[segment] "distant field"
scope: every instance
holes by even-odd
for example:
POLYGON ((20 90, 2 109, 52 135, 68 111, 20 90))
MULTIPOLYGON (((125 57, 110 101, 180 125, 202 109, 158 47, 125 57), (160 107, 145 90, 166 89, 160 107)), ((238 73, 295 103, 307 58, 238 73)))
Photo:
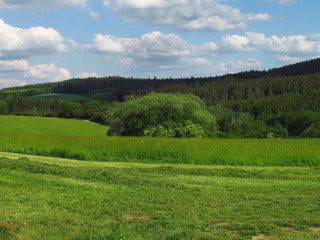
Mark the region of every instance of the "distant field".
MULTIPOLYGON (((0 134, 2 137, 6 135, 23 135, 19 138, 23 138, 22 136, 42 135, 49 139, 50 139, 49 135, 75 136, 106 136, 107 127, 93 123, 88 121, 80 120, 69 119, 55 118, 31 117, 21 116, 14 116, 0 115, 0 134)), ((16 139, 16 136, 12 137, 16 139)))
POLYGON ((52 93, 48 94, 45 94, 32 96, 32 98, 37 99, 43 98, 56 99, 72 99, 83 98, 87 97, 84 95, 76 94, 72 94, 56 93, 52 93))
POLYGON ((320 220, 319 207, 320 185, 319 169, 283 167, 264 168, 258 167, 243 167, 179 165, 90 162, 3 153, 0 154, 0 239, 9 240, 113 240, 234 240, 320 240, 320 220))
POLYGON ((85 121, 50 118, 0 116, 0 151, 22 153, 36 155, 69 158, 83 160, 127 162, 158 163, 194 164, 207 165, 261 166, 295 166, 320 167, 320 139, 173 139, 138 137, 109 137, 105 135, 107 127, 85 121))

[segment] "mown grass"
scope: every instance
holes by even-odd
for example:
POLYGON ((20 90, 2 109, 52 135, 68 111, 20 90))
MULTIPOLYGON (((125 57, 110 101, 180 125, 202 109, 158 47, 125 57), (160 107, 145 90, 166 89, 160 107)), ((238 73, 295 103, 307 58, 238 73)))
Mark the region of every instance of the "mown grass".
POLYGON ((71 160, 44 158, 31 156, 27 158, 16 154, 1 154, 0 161, 0 239, 14 240, 19 239, 74 240, 131 239, 179 239, 183 240, 200 239, 261 239, 280 240, 305 239, 312 240, 319 239, 320 217, 319 213, 320 199, 320 180, 319 169, 275 167, 271 168, 249 167, 174 165, 156 165, 125 163, 82 162, 71 160))

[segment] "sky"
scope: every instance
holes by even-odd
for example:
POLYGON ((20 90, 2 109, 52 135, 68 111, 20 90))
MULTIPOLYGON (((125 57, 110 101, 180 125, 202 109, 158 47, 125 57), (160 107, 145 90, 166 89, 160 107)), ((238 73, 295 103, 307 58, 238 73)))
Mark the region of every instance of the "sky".
POLYGON ((44 0, 0 0, 0 89, 13 86, 49 82, 55 82, 73 78, 112 76, 119 76, 145 78, 169 78, 213 76, 253 69, 257 70, 268 69, 315 58, 320 56, 320 1, 316 0, 44 0))

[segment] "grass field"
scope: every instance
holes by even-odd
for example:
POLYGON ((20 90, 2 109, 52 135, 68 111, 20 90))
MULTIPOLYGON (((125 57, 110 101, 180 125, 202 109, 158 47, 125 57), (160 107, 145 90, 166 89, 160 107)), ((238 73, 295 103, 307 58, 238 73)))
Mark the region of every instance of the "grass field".
POLYGON ((70 119, 54 118, 33 117, 23 116, 14 116, 0 115, 0 136, 11 135, 19 135, 24 136, 26 135, 31 136, 40 135, 48 137, 52 135, 73 136, 106 136, 107 127, 103 126, 87 121, 70 119))
POLYGON ((50 240, 69 239, 76 240, 129 239, 179 239, 183 240, 194 239, 229 239, 282 240, 303 239, 314 240, 320 238, 320 181, 319 169, 275 167, 271 168, 246 167, 176 165, 157 165, 129 163, 82 162, 72 160, 0 153, 0 239, 21 239, 28 240, 43 239, 50 240))
POLYGON ((295 166, 320 167, 320 139, 174 139, 122 137, 109 137, 105 135, 107 127, 99 125, 86 121, 51 118, 24 117, 12 116, 0 116, 0 151, 21 153, 35 155, 68 158, 83 160, 127 162, 158 163, 196 164, 205 165, 263 166, 295 166))
POLYGON ((104 134, 108 128, 87 121, 30 117, 0 116, 0 240, 167 240, 320 240, 320 139, 172 139, 121 137, 108 137, 104 134))
POLYGON ((73 94, 57 93, 52 93, 48 94, 44 94, 32 96, 32 98, 37 99, 45 98, 54 99, 74 99, 83 98, 87 97, 85 95, 77 94, 73 94))

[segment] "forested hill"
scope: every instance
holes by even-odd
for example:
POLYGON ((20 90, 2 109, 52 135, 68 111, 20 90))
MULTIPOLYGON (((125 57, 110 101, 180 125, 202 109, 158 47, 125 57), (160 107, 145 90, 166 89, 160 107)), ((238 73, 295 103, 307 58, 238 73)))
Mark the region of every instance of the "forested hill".
POLYGON ((265 71, 266 70, 260 71, 249 71, 226 75, 224 76, 232 76, 235 78, 242 79, 255 78, 276 77, 295 76, 309 74, 319 73, 320 71, 320 58, 316 58, 318 59, 314 59, 289 65, 284 66, 279 68, 275 68, 265 71))
POLYGON ((18 91, 23 96, 29 96, 50 93, 69 93, 87 95, 89 99, 98 100, 103 102, 118 101, 122 101, 128 97, 139 97, 153 92, 170 93, 182 93, 195 95, 203 99, 209 104, 217 102, 224 106, 229 107, 236 111, 244 111, 255 112, 250 108, 255 108, 259 105, 259 112, 273 113, 305 110, 318 111, 320 107, 320 58, 268 70, 256 71, 255 70, 220 76, 210 77, 170 79, 141 79, 118 77, 86 78, 87 79, 72 79, 57 83, 42 84, 6 89, 2 92, 18 91))
POLYGON ((100 78, 72 79, 57 83, 49 83, 30 85, 19 87, 6 88, 5 91, 14 90, 47 88, 52 88, 53 92, 62 93, 72 93, 89 94, 98 90, 100 91, 104 88, 104 92, 119 89, 119 88, 123 89, 135 87, 141 88, 145 85, 151 85, 156 88, 168 84, 195 84, 193 83, 203 84, 209 81, 220 81, 224 79, 252 79, 272 77, 284 77, 320 73, 320 58, 297 63, 273 69, 260 71, 256 70, 247 71, 231 74, 226 74, 222 76, 193 78, 195 77, 174 79, 171 78, 167 79, 139 79, 119 77, 104 77, 100 78))

